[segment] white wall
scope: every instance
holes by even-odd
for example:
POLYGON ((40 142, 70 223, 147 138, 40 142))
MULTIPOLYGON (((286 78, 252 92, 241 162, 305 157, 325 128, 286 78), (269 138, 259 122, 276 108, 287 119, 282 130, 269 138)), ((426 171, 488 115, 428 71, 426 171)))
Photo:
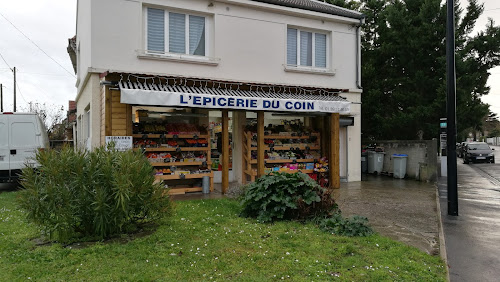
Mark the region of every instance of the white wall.
POLYGON ((354 103, 351 106, 351 114, 354 118, 354 126, 347 126, 347 181, 350 182, 357 181, 361 181, 361 103, 361 93, 342 93, 341 96, 346 97, 350 101, 354 103))
POLYGON ((77 51, 76 50, 78 66, 77 64, 77 86, 80 90, 87 74, 88 69, 91 65, 91 29, 92 17, 90 17, 91 11, 91 1, 85 0, 77 0, 77 28, 76 26, 77 33, 76 43, 77 51))
POLYGON ((82 90, 81 94, 76 101, 77 105, 77 110, 76 114, 78 118, 77 121, 77 146, 80 148, 85 148, 90 145, 92 148, 100 145, 100 135, 101 115, 100 82, 98 74, 91 74, 87 82, 82 84, 82 90), (86 113, 90 108, 90 124, 87 124, 86 113), (85 132, 88 125, 90 128, 90 136, 85 132), (90 137, 89 141, 86 140, 90 137))
MULTIPOLYGON (((356 30, 352 25, 358 21, 353 19, 349 25, 337 21, 337 17, 319 13, 304 11, 302 17, 288 14, 288 8, 279 8, 283 11, 274 11, 267 9, 258 9, 214 1, 198 0, 177 0, 167 1, 153 0, 147 1, 101 0, 90 0, 92 20, 91 25, 91 52, 82 46, 81 71, 90 67, 97 72, 109 70, 123 72, 183 76, 236 81, 311 86, 350 89, 356 88, 355 81, 356 30), (194 65, 190 63, 138 58, 138 54, 145 49, 144 40, 143 6, 150 6, 197 11, 211 18, 213 47, 210 55, 220 60, 218 65, 194 65), (331 40, 331 68, 337 73, 333 76, 317 74, 285 72, 284 67, 286 60, 286 24, 328 32, 331 40), (214 7, 209 7, 208 3, 214 3, 214 7), (86 56, 90 56, 90 62, 86 56)), ((81 8, 79 12, 79 22, 90 20, 89 10, 81 8)), ((84 39, 88 31, 83 27, 79 27, 78 38, 84 39)), ((254 5, 266 6, 255 1, 230 1, 231 2, 250 2, 254 5)))

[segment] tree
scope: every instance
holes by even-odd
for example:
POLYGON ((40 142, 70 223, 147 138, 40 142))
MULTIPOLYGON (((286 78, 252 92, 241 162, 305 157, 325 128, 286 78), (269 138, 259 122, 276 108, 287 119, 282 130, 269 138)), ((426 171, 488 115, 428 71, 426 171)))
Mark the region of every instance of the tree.
MULTIPOLYGON (((441 0, 361 0, 358 10, 366 15, 366 23, 363 28, 362 41, 362 83, 363 87, 362 106, 362 132, 366 139, 411 139, 422 138, 429 139, 438 136, 439 118, 446 116, 446 7, 441 0)), ((456 24, 457 132, 462 132, 468 128, 481 131, 483 118, 488 112, 489 106, 481 102, 480 97, 489 93, 489 89, 486 84, 490 68, 500 65, 500 26, 495 26, 491 18, 485 30, 475 35, 470 35, 477 20, 485 8, 475 0, 470 0, 466 10, 461 9, 457 1, 455 2, 456 24)), ((332 0, 331 3, 350 8, 356 8, 352 1, 332 0)))
POLYGON ((63 140, 65 135, 65 127, 66 113, 63 106, 51 105, 44 103, 30 102, 27 108, 23 108, 22 111, 28 112, 35 113, 39 116, 46 128, 50 140, 63 140))

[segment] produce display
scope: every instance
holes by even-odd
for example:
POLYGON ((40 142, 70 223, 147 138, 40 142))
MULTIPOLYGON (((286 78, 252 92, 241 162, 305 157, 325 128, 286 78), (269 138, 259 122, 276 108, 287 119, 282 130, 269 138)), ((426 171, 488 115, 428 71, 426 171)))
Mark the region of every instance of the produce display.
POLYGON ((134 123, 133 133, 136 134, 196 134, 198 135, 203 134, 207 134, 207 130, 205 127, 192 124, 188 123, 178 123, 156 122, 151 122, 147 123, 134 123))
POLYGON ((315 172, 319 172, 323 173, 324 172, 328 172, 328 159, 325 157, 322 158, 317 161, 314 166, 314 170, 315 172))
POLYGON ((209 147, 210 138, 205 127, 190 123, 174 122, 166 122, 159 118, 154 120, 149 119, 145 122, 135 123, 133 130, 133 147, 137 150, 142 150, 145 156, 150 162, 154 168, 154 174, 157 181, 161 181, 164 186, 172 189, 168 193, 179 194, 187 192, 198 192, 202 191, 202 177, 211 177, 210 184, 212 186, 213 178, 213 174, 210 168, 211 163, 211 159, 209 147))
POLYGON ((184 175, 203 174, 209 173, 212 171, 208 169, 199 168, 201 169, 187 169, 183 168, 182 170, 176 170, 176 168, 172 167, 167 167, 163 168, 159 168, 155 169, 155 175, 184 175))
MULTIPOLYGON (((319 153, 320 152, 314 151, 299 150, 293 149, 295 150, 285 151, 266 151, 264 155, 265 160, 266 159, 273 160, 289 160, 314 159, 318 159, 321 157, 319 153)), ((252 150, 251 155, 253 160, 257 160, 257 152, 252 150)))
POLYGON ((146 152, 146 156, 150 162, 154 163, 185 162, 203 162, 207 161, 206 155, 205 153, 191 152, 172 153, 166 152, 146 152))
POLYGON ((165 147, 169 148, 184 147, 207 147, 208 143, 207 139, 182 139, 176 140, 164 138, 149 139, 138 138, 134 138, 133 147, 136 148, 154 148, 165 147))
MULTIPOLYGON (((314 132, 312 128, 304 126, 303 122, 299 119, 295 120, 281 120, 281 125, 276 125, 270 124, 264 127, 264 135, 274 135, 291 136, 295 137, 296 136, 307 136, 314 132)), ((251 132, 257 132, 257 125, 255 124, 245 126, 245 130, 251 132)))
POLYGON ((290 163, 287 163, 283 164, 277 164, 271 167, 266 167, 265 170, 266 173, 277 172, 289 172, 287 173, 293 172, 297 172, 300 170, 313 170, 314 166, 314 163, 294 163, 296 164, 290 163))
MULTIPOLYGON (((328 164, 326 158, 321 158, 320 143, 320 133, 304 126, 300 120, 282 121, 282 125, 269 125, 264 128, 264 143, 265 149, 264 153, 265 165, 264 172, 269 173, 277 172, 284 173, 295 173, 300 171, 308 174, 311 178, 316 179, 319 172, 328 172, 328 164)), ((248 149, 244 153, 248 160, 245 165, 245 172, 253 181, 256 175, 257 153, 257 140, 256 125, 246 127, 245 140, 248 149)))

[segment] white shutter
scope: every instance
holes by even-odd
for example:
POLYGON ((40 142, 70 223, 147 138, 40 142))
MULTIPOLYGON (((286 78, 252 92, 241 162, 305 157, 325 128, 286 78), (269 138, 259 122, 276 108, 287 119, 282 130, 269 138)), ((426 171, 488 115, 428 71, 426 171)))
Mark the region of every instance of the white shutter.
POLYGON ((327 57, 326 49, 327 51, 326 42, 326 34, 315 33, 315 67, 324 68, 326 68, 326 55, 327 57))
POLYGON ((164 52, 165 50, 165 34, 164 30, 165 26, 164 20, 165 22, 164 10, 149 8, 147 8, 147 50, 151 51, 164 52))
POLYGON ((203 17, 190 15, 189 18, 189 54, 193 55, 197 55, 204 56, 205 54, 205 18, 203 17))
POLYGON ((300 65, 311 66, 312 66, 312 32, 300 31, 300 65))
POLYGON ((297 29, 289 28, 287 30, 287 64, 290 65, 297 65, 297 29))
POLYGON ((186 53, 185 26, 185 16, 187 15, 175 13, 169 13, 169 52, 176 53, 186 53))

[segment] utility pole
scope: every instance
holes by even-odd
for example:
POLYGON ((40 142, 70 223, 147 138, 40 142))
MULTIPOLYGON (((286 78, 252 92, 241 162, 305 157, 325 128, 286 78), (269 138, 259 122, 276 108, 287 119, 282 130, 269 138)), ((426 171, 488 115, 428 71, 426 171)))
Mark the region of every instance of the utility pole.
POLYGON ((0 112, 3 112, 3 86, 4 85, 0 84, 0 112))
POLYGON ((447 87, 447 189, 448 211, 448 215, 458 216, 458 203, 457 180, 457 167, 456 144, 456 85, 455 62, 455 39, 454 0, 447 0, 447 18, 446 41, 446 53, 447 87))
POLYGON ((16 112, 16 67, 13 68, 14 82, 14 89, 13 91, 14 97, 13 112, 16 112))

